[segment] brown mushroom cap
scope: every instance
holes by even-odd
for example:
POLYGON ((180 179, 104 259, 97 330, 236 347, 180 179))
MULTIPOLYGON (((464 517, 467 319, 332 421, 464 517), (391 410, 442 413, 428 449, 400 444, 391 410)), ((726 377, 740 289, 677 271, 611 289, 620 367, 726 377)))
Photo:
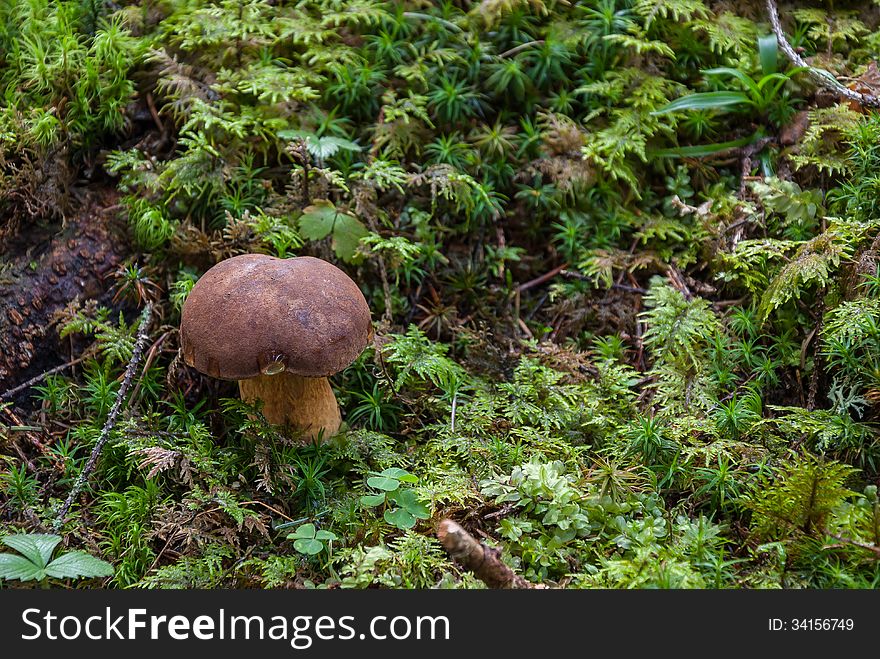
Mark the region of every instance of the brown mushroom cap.
POLYGON ((307 256, 284 259, 258 254, 246 254, 227 259, 209 269, 192 288, 181 312, 181 342, 186 363, 204 373, 220 379, 241 380, 285 370, 306 377, 325 377, 341 371, 359 355, 370 341, 372 332, 369 308, 360 289, 343 271, 323 260, 307 256))

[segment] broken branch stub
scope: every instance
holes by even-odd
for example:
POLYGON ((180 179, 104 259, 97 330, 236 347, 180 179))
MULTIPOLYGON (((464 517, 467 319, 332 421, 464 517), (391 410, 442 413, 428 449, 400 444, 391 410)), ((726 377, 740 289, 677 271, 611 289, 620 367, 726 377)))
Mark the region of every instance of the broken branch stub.
POLYGON ((500 551, 479 542, 461 526, 452 520, 446 519, 439 524, 437 536, 441 544, 451 557, 466 569, 470 571, 490 588, 497 589, 528 589, 543 588, 543 586, 534 584, 513 572, 500 558, 500 551))

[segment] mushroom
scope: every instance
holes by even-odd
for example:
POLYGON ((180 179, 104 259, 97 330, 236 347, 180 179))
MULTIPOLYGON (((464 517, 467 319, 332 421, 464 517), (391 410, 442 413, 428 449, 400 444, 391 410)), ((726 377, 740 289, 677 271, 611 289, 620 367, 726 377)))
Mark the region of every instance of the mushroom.
POLYGON ((210 268, 194 285, 182 309, 180 333, 183 356, 187 364, 206 374, 220 379, 238 380, 241 398, 249 404, 261 399, 263 415, 273 424, 288 424, 300 430, 306 439, 326 438, 336 433, 341 425, 340 411, 327 377, 342 370, 356 359, 372 338, 370 310, 360 289, 344 272, 326 261, 306 256, 284 259, 258 254, 246 254, 227 259, 210 268))

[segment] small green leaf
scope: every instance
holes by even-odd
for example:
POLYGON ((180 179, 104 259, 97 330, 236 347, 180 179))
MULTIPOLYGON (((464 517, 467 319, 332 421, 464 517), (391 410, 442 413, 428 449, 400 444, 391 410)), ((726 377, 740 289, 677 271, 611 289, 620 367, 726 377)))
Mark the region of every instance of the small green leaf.
POLYGON ((663 149, 653 150, 648 153, 649 157, 654 158, 670 158, 681 157, 696 158, 709 156, 723 151, 748 145, 758 139, 759 135, 753 135, 748 137, 730 141, 701 145, 695 145, 663 149))
POLYGON ((383 516, 386 522, 400 529, 405 530, 413 528, 416 521, 415 517, 401 507, 393 510, 386 510, 383 516))
POLYGON ((340 149, 351 151, 361 151, 362 149, 359 145, 352 141, 337 137, 331 136, 320 137, 308 131, 300 130, 289 129, 280 131, 277 136, 281 139, 293 140, 300 139, 304 141, 307 149, 312 156, 319 160, 323 160, 336 154, 340 149))
POLYGON ((356 143, 340 138, 328 136, 319 138, 311 137, 306 140, 307 150, 317 159, 321 161, 334 155, 341 149, 351 151, 359 151, 362 149, 356 143))
POLYGON ((332 234, 332 246, 337 256, 348 263, 353 259, 359 243, 362 238, 369 234, 369 230, 354 216, 341 212, 330 202, 326 200, 316 200, 314 204, 307 207, 299 219, 298 225, 300 234, 308 240, 321 240, 332 234))
POLYGON ((771 34, 758 37, 758 43, 759 57, 763 74, 765 75, 777 72, 778 68, 778 43, 775 35, 771 34))
POLYGON ((316 200, 315 203, 305 208, 303 213, 300 217, 298 223, 300 235, 309 240, 320 240, 327 237, 333 230, 338 213, 337 209, 331 202, 324 200, 316 200))
POLYGON ((309 555, 315 555, 321 552, 324 548, 323 543, 315 539, 298 539, 294 544, 294 548, 301 553, 309 555))
POLYGON ((44 569, 22 556, 6 553, 0 554, 0 579, 28 581, 43 579, 46 575, 44 569))
POLYGON ((316 529, 314 524, 308 523, 300 526, 293 532, 287 535, 287 539, 312 539, 316 537, 316 529))
POLYGON ((354 256, 361 239, 369 234, 369 230, 355 217, 347 214, 339 213, 333 228, 333 248, 337 256, 346 262, 350 262, 354 256))
POLYGON ((400 481, 395 478, 380 476, 374 476, 367 479, 367 484, 371 487, 388 492, 390 492, 398 489, 400 485, 400 481))
POLYGON ((52 534, 17 534, 4 536, 0 541, 9 547, 19 552, 25 556, 36 565, 44 567, 50 562, 52 554, 55 548, 62 540, 60 536, 52 534))
POLYGON ((90 555, 83 551, 72 551, 59 556, 46 567, 46 575, 57 578, 100 577, 108 577, 114 575, 114 568, 110 563, 90 555))
POLYGON ((360 502, 364 505, 369 507, 373 507, 381 505, 385 502, 385 495, 365 495, 360 498, 360 502))
POLYGON ((321 530, 316 533, 315 538, 316 540, 327 541, 334 541, 339 538, 333 533, 325 530, 321 530))
POLYGON ((391 467, 393 468, 388 468, 382 471, 379 475, 397 479, 402 482, 414 483, 418 483, 418 477, 401 468, 391 467))
POLYGON ((426 505, 419 500, 417 495, 412 489, 405 489, 389 494, 388 497, 395 502, 403 509, 418 519, 426 519, 430 518, 430 513, 426 505))
POLYGON ((748 97, 744 92, 728 91, 695 93, 677 99, 650 114, 659 115, 671 112, 689 110, 716 109, 751 103, 748 97))
POLYGON ((703 70, 703 73, 708 76, 716 75, 721 76, 730 76, 736 78, 745 87, 750 91, 754 93, 759 91, 757 83, 743 71, 739 69, 731 67, 716 67, 703 70))

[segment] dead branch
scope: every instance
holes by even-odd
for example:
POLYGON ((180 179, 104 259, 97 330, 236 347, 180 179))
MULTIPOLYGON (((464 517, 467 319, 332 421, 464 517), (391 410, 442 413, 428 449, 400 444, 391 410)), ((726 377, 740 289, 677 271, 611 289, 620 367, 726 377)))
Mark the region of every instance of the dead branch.
POLYGON ((50 369, 32 378, 27 381, 0 394, 0 400, 13 396, 30 387, 42 381, 52 375, 58 373, 87 359, 90 355, 86 354, 78 358, 50 369))
POLYGON ((152 317, 152 304, 148 303, 143 310, 137 332, 137 339, 122 382, 113 405, 87 463, 75 482, 70 493, 62 506, 54 523, 54 528, 56 532, 60 530, 69 511, 74 501, 79 495, 96 465, 101 452, 108 439, 123 405, 128 390, 134 378, 135 373, 140 362, 149 336, 147 330, 152 317))
POLYGON ((450 556, 486 584, 491 589, 527 589, 542 588, 543 586, 536 585, 517 575, 500 560, 500 551, 477 541, 471 534, 454 521, 446 519, 440 523, 437 533, 438 538, 450 556))
POLYGON ((546 41, 542 39, 527 42, 519 45, 498 55, 500 59, 505 59, 525 50, 534 47, 543 45, 546 41))
POLYGON ((516 290, 520 293, 551 280, 568 267, 569 263, 564 263, 556 267, 550 271, 540 276, 526 282, 518 286, 516 290))
POLYGON ((880 560, 880 546, 872 544, 868 544, 856 541, 841 535, 835 534, 831 534, 831 536, 839 541, 844 545, 850 545, 867 550, 873 553, 876 559, 880 560))
POLYGON ((790 61, 797 67, 805 68, 809 76, 817 85, 857 103, 863 106, 880 107, 880 98, 874 95, 862 93, 848 88, 839 82, 831 73, 811 66, 798 54, 787 40, 784 33, 779 16, 776 0, 766 0, 766 5, 773 32, 780 48, 790 61))

